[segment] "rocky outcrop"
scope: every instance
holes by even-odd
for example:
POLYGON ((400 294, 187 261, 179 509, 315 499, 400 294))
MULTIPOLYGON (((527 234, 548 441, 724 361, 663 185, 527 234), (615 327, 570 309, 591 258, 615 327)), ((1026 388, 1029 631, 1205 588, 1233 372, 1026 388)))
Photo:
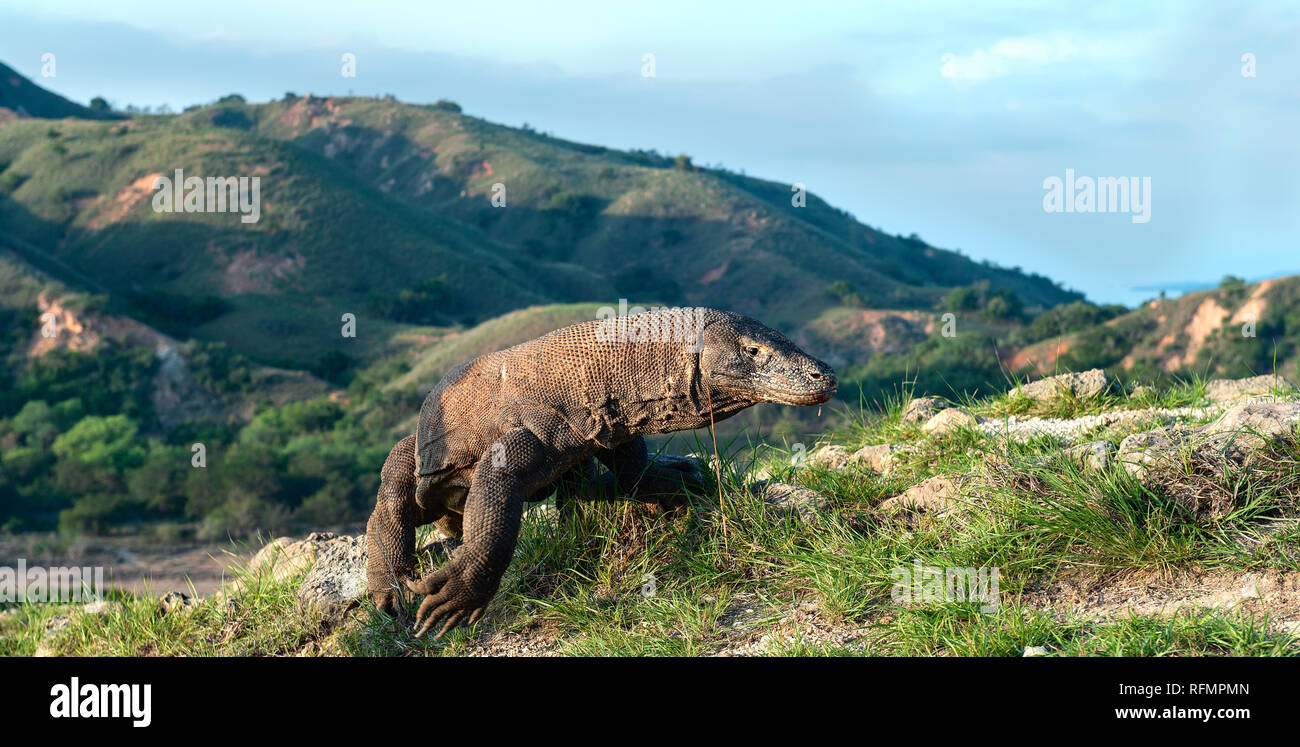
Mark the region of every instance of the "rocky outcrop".
POLYGON ((1173 499, 1197 516, 1221 516, 1233 508, 1237 497, 1234 493, 1216 488, 1215 481, 1229 470, 1250 465, 1270 448, 1295 436, 1300 425, 1300 402, 1247 401, 1232 407, 1211 423, 1198 427, 1192 427, 1181 424, 1130 435, 1121 442, 1116 457, 1124 470, 1147 485, 1164 484, 1173 499))
POLYGON ((1038 402, 1046 403, 1066 394, 1081 399, 1099 396, 1108 388, 1109 382, 1104 371, 1100 369, 1094 369, 1084 372, 1066 373, 1046 378, 1024 385, 1017 390, 1020 395, 1038 402))
POLYGON ((1211 402, 1225 402, 1246 397, 1268 395, 1276 389, 1287 391, 1295 388, 1281 376, 1264 375, 1241 379, 1216 379, 1207 383, 1205 389, 1205 395, 1211 402))

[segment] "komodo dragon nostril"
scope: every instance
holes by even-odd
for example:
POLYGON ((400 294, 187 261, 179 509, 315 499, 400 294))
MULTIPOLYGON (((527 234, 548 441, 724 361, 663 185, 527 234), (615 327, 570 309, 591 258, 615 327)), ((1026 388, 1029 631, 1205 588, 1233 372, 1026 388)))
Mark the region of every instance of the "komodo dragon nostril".
POLYGON ((814 372, 810 374, 810 375, 812 379, 817 380, 822 378, 822 374, 817 372, 814 372))

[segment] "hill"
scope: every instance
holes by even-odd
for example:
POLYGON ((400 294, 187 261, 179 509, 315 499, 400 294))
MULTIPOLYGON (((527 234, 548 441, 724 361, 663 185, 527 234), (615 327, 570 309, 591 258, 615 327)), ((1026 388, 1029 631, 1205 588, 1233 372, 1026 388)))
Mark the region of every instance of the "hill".
POLYGON ((1130 380, 1150 380, 1174 376, 1246 376, 1276 372, 1294 380, 1300 372, 1300 275, 1247 284, 1230 277, 1216 289, 1194 292, 1178 298, 1152 300, 1142 307, 1099 324, 1041 341, 1007 355, 1007 365, 1014 370, 1048 374, 1058 367, 1063 371, 1103 366, 1130 380))
POLYGON ((791 187, 640 151, 626 152, 579 144, 466 116, 448 101, 421 107, 391 100, 287 95, 283 100, 251 105, 236 96, 174 116, 135 116, 123 122, 14 120, 0 130, 0 220, 8 234, 97 279, 108 290, 114 310, 155 323, 177 337, 219 340, 264 363, 299 368, 318 366, 327 354, 365 365, 393 352, 392 337, 410 325, 452 330, 531 305, 653 298, 665 303, 710 305, 750 314, 793 333, 817 315, 842 306, 931 311, 953 287, 982 283, 1010 294, 1027 314, 1080 298, 1042 277, 980 263, 922 242, 875 231, 810 194, 804 207, 791 206, 791 187), (187 175, 259 177, 263 203, 256 223, 243 223, 232 213, 159 213, 151 207, 154 179, 179 170, 187 175), (337 334, 342 313, 356 314, 360 332, 346 342, 337 334), (490 202, 496 184, 504 185, 504 208, 490 202))
POLYGON ((105 108, 95 109, 80 105, 36 85, 0 61, 0 123, 16 117, 29 117, 51 119, 71 117, 86 119, 112 119, 117 117, 105 108))

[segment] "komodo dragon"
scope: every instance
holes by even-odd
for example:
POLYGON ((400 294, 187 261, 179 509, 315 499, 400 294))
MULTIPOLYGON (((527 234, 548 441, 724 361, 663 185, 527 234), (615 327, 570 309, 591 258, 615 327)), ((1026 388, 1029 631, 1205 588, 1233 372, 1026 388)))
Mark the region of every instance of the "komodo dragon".
POLYGON ((439 637, 463 622, 475 623, 496 591, 514 552, 525 500, 545 500, 552 492, 585 484, 575 497, 604 500, 618 495, 648 501, 681 485, 682 470, 659 468, 648 457, 644 435, 700 428, 729 417, 761 401, 803 406, 826 403, 837 391, 836 375, 827 364, 808 355, 778 332, 748 317, 710 309, 657 309, 642 314, 579 323, 510 348, 469 360, 450 370, 425 398, 415 434, 401 439, 383 465, 377 502, 367 527, 369 593, 378 608, 402 618, 398 581, 425 597, 417 613, 414 632, 420 637, 445 618, 439 637), (416 527, 431 523, 464 539, 445 564, 420 580, 411 580, 416 527), (601 481, 589 481, 597 472, 592 456, 609 469, 601 481))

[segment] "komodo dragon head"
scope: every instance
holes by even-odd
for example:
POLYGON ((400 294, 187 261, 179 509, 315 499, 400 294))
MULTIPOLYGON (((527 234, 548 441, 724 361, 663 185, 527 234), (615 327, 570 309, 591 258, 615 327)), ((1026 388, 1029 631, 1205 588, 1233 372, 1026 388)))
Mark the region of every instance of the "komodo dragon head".
POLYGON ((821 404, 831 399, 837 391, 837 377, 830 366, 806 353, 780 333, 752 319, 732 313, 714 311, 715 316, 706 323, 701 335, 700 372, 706 382, 733 395, 738 399, 798 406, 821 404))

